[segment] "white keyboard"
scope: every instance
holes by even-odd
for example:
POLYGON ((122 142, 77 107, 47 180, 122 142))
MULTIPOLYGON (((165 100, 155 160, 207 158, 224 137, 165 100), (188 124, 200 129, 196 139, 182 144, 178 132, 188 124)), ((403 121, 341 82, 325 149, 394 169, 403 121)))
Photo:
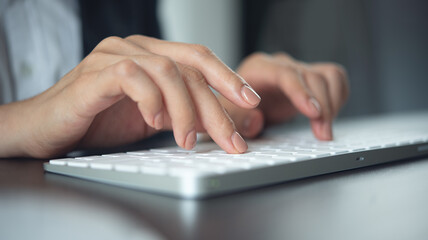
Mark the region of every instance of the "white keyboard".
POLYGON ((416 113, 415 114, 383 116, 342 121, 335 124, 335 140, 328 142, 317 141, 313 136, 308 126, 287 126, 274 128, 267 132, 262 138, 248 142, 249 146, 248 152, 243 154, 227 154, 214 143, 199 143, 194 150, 184 150, 177 147, 172 147, 130 152, 72 158, 54 159, 44 165, 47 171, 113 184, 188 198, 197 198, 250 188, 279 182, 382 163, 428 154, 428 113, 416 113))

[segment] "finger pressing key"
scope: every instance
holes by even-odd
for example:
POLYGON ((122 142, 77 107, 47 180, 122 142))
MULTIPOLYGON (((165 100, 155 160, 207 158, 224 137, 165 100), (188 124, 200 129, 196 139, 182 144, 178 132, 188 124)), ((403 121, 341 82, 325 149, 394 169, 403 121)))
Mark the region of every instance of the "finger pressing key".
POLYGON ((305 78, 308 86, 311 90, 316 98, 317 98, 322 109, 321 116, 317 118, 311 118, 311 124, 314 130, 316 137, 321 140, 332 140, 333 136, 332 131, 332 121, 334 112, 333 111, 331 102, 330 95, 327 83, 323 77, 323 76, 318 74, 309 72, 305 72, 305 78))
POLYGON ((150 77, 155 84, 159 87, 165 107, 166 112, 170 117, 175 139, 178 145, 186 149, 191 149, 194 147, 196 140, 196 114, 193 102, 190 96, 185 83, 184 83, 176 63, 171 59, 167 57, 156 55, 148 55, 146 56, 135 56, 134 59, 144 70, 150 77))
POLYGON ((191 96, 194 102, 199 121, 202 127, 220 147, 228 153, 244 153, 248 147, 245 141, 237 131, 233 122, 230 118, 213 93, 209 88, 202 74, 198 70, 188 66, 179 65, 183 78, 189 90, 191 96))

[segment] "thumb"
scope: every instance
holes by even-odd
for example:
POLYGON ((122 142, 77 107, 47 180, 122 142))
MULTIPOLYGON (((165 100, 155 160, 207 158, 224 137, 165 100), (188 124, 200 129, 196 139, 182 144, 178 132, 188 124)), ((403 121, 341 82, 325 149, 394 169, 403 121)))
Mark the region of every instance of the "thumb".
POLYGON ((220 102, 223 106, 234 123, 238 131, 243 137, 250 138, 255 138, 263 130, 264 122, 264 118, 263 114, 261 110, 257 108, 253 109, 247 109, 241 108, 232 103, 224 98, 220 96, 219 99, 220 102))

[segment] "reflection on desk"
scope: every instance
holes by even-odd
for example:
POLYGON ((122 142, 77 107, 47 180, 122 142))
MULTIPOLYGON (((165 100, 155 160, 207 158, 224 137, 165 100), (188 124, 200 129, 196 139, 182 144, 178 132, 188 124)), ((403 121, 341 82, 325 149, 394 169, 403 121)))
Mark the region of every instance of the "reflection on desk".
POLYGON ((0 160, 0 239, 15 239, 15 236, 34 239, 82 238, 93 239, 263 239, 425 239, 427 235, 428 209, 424 206, 428 200, 428 159, 421 159, 320 176, 226 196, 198 201, 177 199, 53 174, 43 174, 42 161, 36 160, 0 160))
POLYGON ((105 201, 97 201, 93 199, 80 197, 73 194, 68 194, 64 192, 60 194, 55 191, 30 191, 32 190, 20 191, 9 190, 7 191, 1 191, 0 206, 2 216, 0 222, 0 239, 98 239, 102 240, 111 239, 165 239, 158 232, 138 218, 134 218, 123 209, 116 206, 105 201))

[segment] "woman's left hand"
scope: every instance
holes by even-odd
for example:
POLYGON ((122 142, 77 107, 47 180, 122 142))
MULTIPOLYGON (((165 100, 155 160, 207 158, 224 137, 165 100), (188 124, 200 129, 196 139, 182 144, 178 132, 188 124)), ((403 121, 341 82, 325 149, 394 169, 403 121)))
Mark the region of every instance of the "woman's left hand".
POLYGON ((337 64, 331 63, 317 63, 309 64, 298 61, 284 53, 278 53, 271 55, 260 53, 256 53, 251 55, 243 61, 237 71, 254 89, 261 97, 262 101, 257 109, 244 109, 232 104, 220 95, 219 99, 235 123, 237 128, 243 136, 251 138, 257 136, 266 124, 274 124, 288 120, 300 112, 304 115, 309 118, 314 135, 321 140, 332 140, 333 136, 332 129, 332 122, 345 102, 349 94, 349 87, 346 72, 344 68, 337 64))

